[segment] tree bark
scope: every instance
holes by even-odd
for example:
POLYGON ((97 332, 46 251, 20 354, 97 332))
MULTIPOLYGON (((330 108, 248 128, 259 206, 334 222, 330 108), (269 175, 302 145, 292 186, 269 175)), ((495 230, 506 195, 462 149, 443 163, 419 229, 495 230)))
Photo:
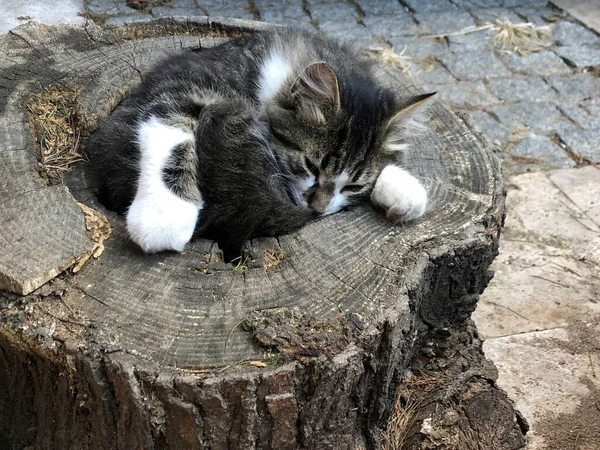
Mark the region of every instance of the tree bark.
MULTIPOLYGON (((495 374, 486 372, 484 384, 488 395, 477 408, 492 407, 502 412, 472 421, 458 397, 481 381, 481 375, 465 376, 459 389, 454 379, 470 369, 483 371, 485 361, 469 318, 492 273, 487 269, 495 256, 504 213, 504 190, 499 165, 484 139, 469 121, 434 103, 429 131, 416 139, 407 154, 407 167, 426 184, 432 201, 424 219, 409 225, 393 226, 367 205, 318 220, 292 235, 251 241, 241 265, 226 264, 216 244, 199 238, 180 254, 143 255, 127 238, 123 219, 99 205, 82 163, 65 176, 65 184, 47 185, 38 174, 36 152, 40 144, 30 130, 26 105, 32 94, 57 88, 76 97, 72 113, 83 136, 92 131, 152 64, 168 53, 188 48, 214 45, 231 36, 253 32, 268 25, 242 21, 204 18, 174 18, 105 27, 95 25, 48 27, 30 22, 0 37, 0 193, 3 208, 0 214, 0 371, 0 444, 1 448, 80 449, 350 449, 379 447, 379 430, 385 428, 399 385, 409 371, 419 371, 418 358, 436 337, 439 346, 454 345, 459 336, 470 336, 473 356, 443 381, 457 394, 434 400, 462 414, 461 432, 476 436, 508 436, 493 448, 514 449, 523 446, 523 434, 510 401, 494 384, 495 374), (105 242, 107 228, 101 218, 106 216, 113 231, 105 242)), ((404 75, 382 64, 379 79, 405 97, 420 91, 404 75)), ((410 448, 436 448, 430 435, 414 430, 410 448)))

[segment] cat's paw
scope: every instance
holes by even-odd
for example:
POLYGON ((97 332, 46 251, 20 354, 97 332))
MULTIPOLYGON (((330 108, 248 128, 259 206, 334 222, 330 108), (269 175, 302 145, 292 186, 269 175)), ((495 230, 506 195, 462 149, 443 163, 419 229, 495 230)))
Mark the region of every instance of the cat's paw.
POLYGON ((171 194, 170 198, 160 200, 153 196, 137 196, 127 212, 126 218, 127 230, 132 240, 140 246, 145 253, 153 253, 165 250, 182 251, 192 237, 198 217, 200 206, 171 194))
POLYGON ((421 183, 412 175, 407 171, 395 165, 388 165, 383 170, 377 179, 371 195, 371 200, 374 205, 385 210, 387 219, 394 222, 399 222, 410 221, 419 218, 425 213, 427 204, 427 192, 421 183))

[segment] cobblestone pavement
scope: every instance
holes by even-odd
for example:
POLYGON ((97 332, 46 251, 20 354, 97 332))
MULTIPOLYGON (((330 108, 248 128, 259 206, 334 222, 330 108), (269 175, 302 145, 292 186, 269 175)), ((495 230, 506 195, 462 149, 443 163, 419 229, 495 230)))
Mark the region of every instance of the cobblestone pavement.
POLYGON ((600 37, 567 14, 541 0, 358 0, 336 1, 306 0, 174 0, 157 2, 138 0, 129 4, 148 5, 140 11, 127 6, 125 0, 86 0, 84 9, 92 17, 111 23, 136 19, 174 15, 195 15, 224 16, 306 27, 361 46, 391 48, 401 54, 416 82, 428 90, 435 90, 444 101, 455 109, 468 112, 475 122, 500 149, 507 173, 521 172, 533 169, 569 168, 588 162, 600 162, 600 104, 600 78, 592 66, 600 67, 600 37), (434 39, 426 36, 453 33, 505 17, 513 23, 530 22, 538 26, 549 26, 549 36, 532 52, 521 56, 512 52, 503 51, 492 44, 493 30, 486 30, 434 39))

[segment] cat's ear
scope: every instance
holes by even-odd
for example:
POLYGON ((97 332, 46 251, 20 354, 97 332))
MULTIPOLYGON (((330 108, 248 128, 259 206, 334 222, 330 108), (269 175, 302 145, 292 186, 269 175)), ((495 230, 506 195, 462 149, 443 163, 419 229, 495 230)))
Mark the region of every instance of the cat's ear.
POLYGON ((385 132, 385 137, 383 145, 384 151, 391 153, 406 149, 405 136, 412 133, 414 134, 423 132, 425 128, 425 122, 427 118, 426 111, 431 98, 437 92, 432 92, 411 97, 396 107, 396 111, 384 126, 385 132))
POLYGON ((294 98, 296 106, 298 112, 306 121, 317 125, 326 123, 332 116, 336 112, 340 109, 340 96, 338 79, 332 67, 325 63, 320 62, 312 64, 306 67, 294 82, 291 88, 291 93, 294 98))

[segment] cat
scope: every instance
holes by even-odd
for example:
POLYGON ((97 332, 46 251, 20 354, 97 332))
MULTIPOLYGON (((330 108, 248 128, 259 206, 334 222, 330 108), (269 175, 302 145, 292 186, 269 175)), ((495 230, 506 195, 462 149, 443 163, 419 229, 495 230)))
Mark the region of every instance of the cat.
POLYGON ((250 237, 287 234, 320 215, 331 214, 358 202, 370 201, 385 212, 388 219, 395 222, 418 219, 426 212, 427 192, 421 183, 401 166, 406 134, 421 126, 417 120, 431 94, 418 95, 400 103, 393 92, 376 84, 370 64, 335 42, 299 29, 278 29, 235 38, 216 47, 195 49, 165 59, 144 76, 141 84, 121 102, 91 137, 86 150, 99 188, 99 197, 106 207, 126 216, 128 234, 147 253, 169 250, 181 251, 194 235, 215 239, 227 252, 236 253, 250 237))

